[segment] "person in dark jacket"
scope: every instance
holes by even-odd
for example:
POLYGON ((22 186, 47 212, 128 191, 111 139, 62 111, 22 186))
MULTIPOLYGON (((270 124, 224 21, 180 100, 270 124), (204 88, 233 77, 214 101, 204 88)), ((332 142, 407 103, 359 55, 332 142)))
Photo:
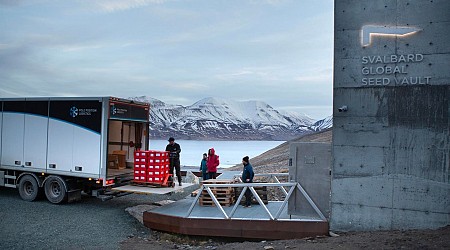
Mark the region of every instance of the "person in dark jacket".
POLYGON ((212 148, 208 150, 207 167, 208 171, 209 179, 216 179, 216 176, 217 168, 219 165, 220 164, 219 157, 215 152, 214 148, 212 148))
MULTIPOLYGON (((245 183, 252 183, 254 175, 253 168, 249 161, 249 157, 247 156, 245 156, 242 160, 242 162, 244 166, 242 174, 242 181, 245 183)), ((247 189, 245 193, 246 200, 244 206, 247 207, 251 207, 251 193, 250 189, 247 189)))
POLYGON ((200 170, 202 174, 202 177, 203 181, 207 180, 208 178, 207 161, 207 155, 205 152, 203 155, 203 158, 200 165, 200 170))
POLYGON ((170 168, 169 170, 172 175, 172 180, 174 177, 174 169, 175 167, 177 177, 178 179, 179 186, 182 186, 181 178, 180 165, 180 156, 181 148, 179 144, 175 143, 175 139, 171 136, 168 141, 169 141, 169 143, 166 147, 166 151, 168 151, 169 152, 170 168))

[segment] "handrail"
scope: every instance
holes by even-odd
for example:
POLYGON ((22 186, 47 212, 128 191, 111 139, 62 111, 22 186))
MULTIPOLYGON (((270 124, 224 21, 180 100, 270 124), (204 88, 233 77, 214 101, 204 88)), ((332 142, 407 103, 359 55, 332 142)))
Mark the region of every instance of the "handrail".
POLYGON ((222 184, 215 183, 207 184, 203 184, 201 188, 197 194, 188 211, 185 217, 190 217, 191 214, 201 195, 203 190, 206 190, 212 199, 214 203, 219 210, 221 212, 225 219, 231 219, 238 207, 242 198, 247 189, 249 189, 257 201, 268 215, 271 220, 278 220, 288 201, 295 189, 298 189, 302 194, 321 219, 322 221, 326 221, 325 217, 306 192, 299 182, 288 182, 286 183, 238 183, 222 184), (281 206, 277 212, 274 217, 272 214, 256 192, 254 187, 262 187, 260 186, 273 187, 281 187, 284 191, 284 187, 289 188, 289 192, 287 192, 286 196, 281 206), (211 189, 215 187, 244 187, 234 206, 229 216, 225 211, 222 206, 218 201, 211 189))
MULTIPOLYGON (((269 173, 265 174, 255 174, 254 177, 269 177, 268 181, 273 180, 271 179, 275 180, 275 183, 281 183, 277 177, 277 176, 282 177, 284 176, 289 177, 289 173, 269 173)), ((241 182, 243 182, 240 174, 236 174, 235 173, 234 178, 238 177, 237 179, 241 182)), ((284 188, 280 186, 280 190, 285 194, 283 195, 288 195, 288 193, 284 188)))

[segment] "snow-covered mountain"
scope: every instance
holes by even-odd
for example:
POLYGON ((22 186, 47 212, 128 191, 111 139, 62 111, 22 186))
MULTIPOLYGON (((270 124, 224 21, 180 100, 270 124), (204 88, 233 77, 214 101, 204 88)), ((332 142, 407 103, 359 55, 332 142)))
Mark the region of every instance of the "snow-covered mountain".
POLYGON ((156 99, 144 96, 131 98, 133 100, 150 103, 150 134, 151 138, 165 139, 171 136, 181 139, 194 139, 199 140, 203 139, 222 140, 288 140, 307 132, 316 131, 310 127, 315 122, 307 116, 292 112, 278 111, 273 108, 269 105, 260 101, 234 101, 226 99, 214 98, 206 98, 198 101, 190 106, 170 105, 156 99))
POLYGON ((315 131, 319 131, 327 129, 332 127, 333 123, 333 117, 332 115, 320 120, 316 121, 310 128, 315 131))

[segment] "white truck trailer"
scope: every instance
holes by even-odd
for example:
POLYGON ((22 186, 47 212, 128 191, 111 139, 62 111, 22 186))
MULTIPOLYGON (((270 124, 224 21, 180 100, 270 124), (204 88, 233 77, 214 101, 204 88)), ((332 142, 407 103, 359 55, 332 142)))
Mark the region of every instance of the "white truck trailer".
POLYGON ((99 190, 104 190, 122 183, 132 181, 134 152, 139 149, 148 150, 149 144, 148 132, 149 124, 149 104, 111 97, 100 97, 72 98, 63 97, 59 98, 0 98, 0 187, 6 187, 17 188, 22 199, 32 201, 44 195, 50 202, 57 203, 81 199, 81 191, 88 193, 99 190), (112 154, 119 151, 119 155, 112 154))

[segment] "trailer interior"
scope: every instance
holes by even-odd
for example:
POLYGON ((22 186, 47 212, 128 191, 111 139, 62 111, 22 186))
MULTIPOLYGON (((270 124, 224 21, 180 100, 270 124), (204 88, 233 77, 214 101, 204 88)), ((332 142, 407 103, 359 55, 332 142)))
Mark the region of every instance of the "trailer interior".
POLYGON ((122 181, 127 180, 131 180, 133 177, 133 172, 134 154, 135 150, 144 150, 148 149, 148 123, 136 121, 127 121, 110 119, 108 123, 108 146, 107 169, 107 178, 121 178, 122 181))

